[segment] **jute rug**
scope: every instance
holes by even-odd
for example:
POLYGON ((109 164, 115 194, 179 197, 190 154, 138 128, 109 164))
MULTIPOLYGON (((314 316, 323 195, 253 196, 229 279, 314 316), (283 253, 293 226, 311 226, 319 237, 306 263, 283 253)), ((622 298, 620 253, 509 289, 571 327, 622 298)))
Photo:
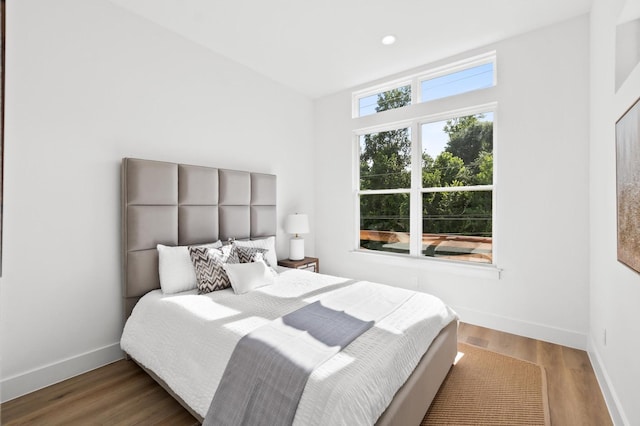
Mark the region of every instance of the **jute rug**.
POLYGON ((445 425, 507 425, 511 426, 522 425, 550 425, 545 369, 540 365, 499 354, 473 346, 458 343, 458 351, 464 354, 451 369, 420 426, 445 425))

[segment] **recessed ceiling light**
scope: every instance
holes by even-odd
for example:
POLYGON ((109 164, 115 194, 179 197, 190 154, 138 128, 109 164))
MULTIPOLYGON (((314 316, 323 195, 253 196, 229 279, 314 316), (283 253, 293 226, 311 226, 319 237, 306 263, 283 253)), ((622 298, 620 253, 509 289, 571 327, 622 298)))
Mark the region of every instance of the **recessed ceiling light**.
POLYGON ((397 38, 393 35, 387 35, 383 37, 381 41, 383 45, 391 45, 395 43, 396 39, 397 38))

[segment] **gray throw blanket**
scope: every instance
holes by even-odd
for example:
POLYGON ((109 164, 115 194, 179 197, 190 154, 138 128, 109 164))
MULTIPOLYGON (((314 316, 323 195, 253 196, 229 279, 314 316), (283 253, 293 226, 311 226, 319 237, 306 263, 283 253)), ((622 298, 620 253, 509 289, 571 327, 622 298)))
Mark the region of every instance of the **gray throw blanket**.
POLYGON ((315 368, 337 353, 374 325, 375 321, 364 321, 337 310, 327 308, 320 302, 315 302, 262 326, 240 339, 233 352, 202 425, 221 425, 272 426, 292 424, 303 391, 310 375, 315 368))

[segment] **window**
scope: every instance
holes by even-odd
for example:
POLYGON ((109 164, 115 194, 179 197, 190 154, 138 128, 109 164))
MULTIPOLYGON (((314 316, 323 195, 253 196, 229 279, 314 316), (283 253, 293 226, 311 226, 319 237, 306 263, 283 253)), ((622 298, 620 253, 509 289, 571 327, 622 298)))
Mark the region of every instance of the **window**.
POLYGON ((425 73, 418 74, 403 80, 398 80, 379 86, 354 93, 353 102, 353 118, 362 117, 375 114, 383 111, 400 108, 420 102, 427 102, 446 97, 457 95, 495 86, 495 51, 472 58, 425 73))
POLYGON ((493 175, 493 112, 453 118, 449 120, 421 124, 422 154, 421 184, 422 204, 422 236, 421 249, 422 255, 483 263, 492 263, 493 175))
POLYGON ((437 77, 421 80, 420 84, 421 96, 421 101, 424 102, 468 92, 493 86, 494 82, 493 62, 475 66, 455 72, 450 73, 437 77))
POLYGON ((409 254, 411 171, 411 128, 397 129, 361 135, 359 139, 360 161, 360 244, 362 248, 409 254))
MULTIPOLYGON (((358 159, 357 207, 359 212, 359 249, 467 262, 494 264, 493 226, 494 222, 494 124, 495 104, 476 107, 470 106, 461 112, 441 112, 428 117, 413 117, 401 123, 384 123, 371 130, 365 129, 357 132, 358 159)), ((402 87, 375 95, 375 111, 381 111, 394 106, 402 87)), ((489 70, 493 81, 493 60, 488 67, 481 65, 450 73, 440 73, 440 76, 469 76, 489 70)), ((440 77, 423 80, 417 77, 412 84, 419 84, 424 92, 426 81, 433 88, 440 77)), ((451 94, 457 94, 460 86, 453 84, 451 94)))
POLYGON ((374 93, 367 93, 357 96, 357 112, 356 117, 361 117, 392 109, 403 107, 411 104, 411 85, 404 85, 393 89, 384 91, 377 91, 374 93), (378 102, 379 99, 383 99, 383 102, 378 102))

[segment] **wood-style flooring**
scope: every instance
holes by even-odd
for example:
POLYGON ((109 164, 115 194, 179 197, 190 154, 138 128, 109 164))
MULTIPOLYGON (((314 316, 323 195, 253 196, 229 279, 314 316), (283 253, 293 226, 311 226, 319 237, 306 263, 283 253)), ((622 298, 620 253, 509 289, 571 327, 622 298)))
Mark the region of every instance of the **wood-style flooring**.
MULTIPOLYGON (((122 360, 2 404, 1 409, 1 425, 194 425, 199 424, 191 415, 132 361, 122 360)), ((612 423, 586 352, 460 322, 458 340, 507 355, 538 363, 544 366, 547 372, 549 401, 552 425, 589 425, 606 426, 612 423)))
POLYGON ((463 323, 460 323, 458 331, 458 342, 464 342, 506 355, 540 364, 546 369, 551 425, 584 425, 605 426, 613 424, 586 351, 580 350, 463 323))

